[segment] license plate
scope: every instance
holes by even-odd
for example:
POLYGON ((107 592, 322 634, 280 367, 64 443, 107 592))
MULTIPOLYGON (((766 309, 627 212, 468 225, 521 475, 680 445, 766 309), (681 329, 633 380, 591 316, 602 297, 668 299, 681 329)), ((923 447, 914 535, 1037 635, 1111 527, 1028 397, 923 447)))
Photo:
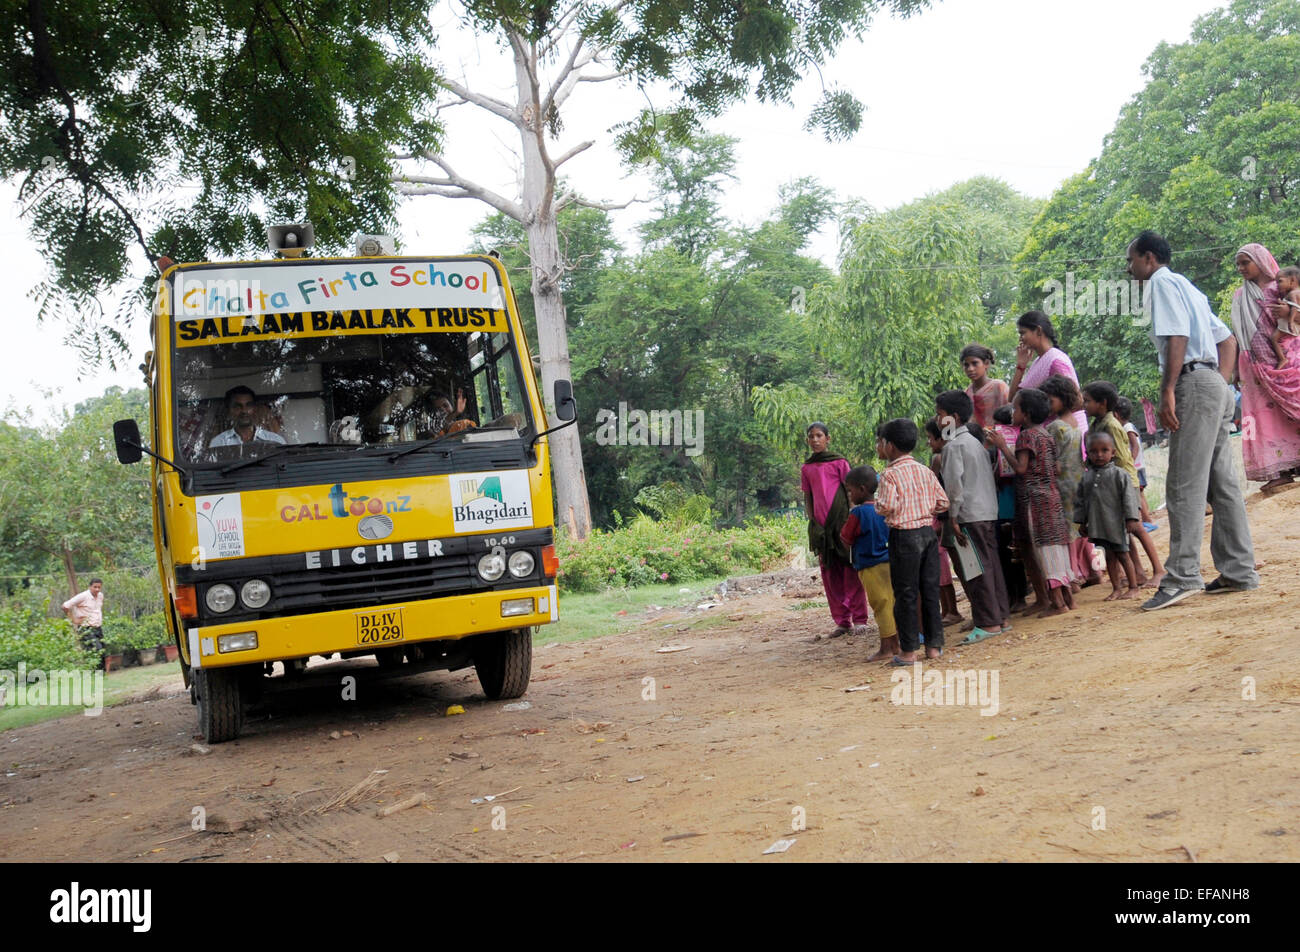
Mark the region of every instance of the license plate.
POLYGON ((401 610, 401 609, 378 610, 357 615, 358 645, 370 647, 382 646, 403 641, 404 637, 401 610))

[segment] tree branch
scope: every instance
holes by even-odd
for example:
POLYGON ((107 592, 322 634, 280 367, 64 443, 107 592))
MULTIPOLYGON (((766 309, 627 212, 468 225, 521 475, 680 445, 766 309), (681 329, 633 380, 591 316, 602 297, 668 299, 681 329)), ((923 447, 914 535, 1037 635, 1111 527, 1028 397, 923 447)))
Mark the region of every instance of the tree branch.
POLYGON ((573 205, 600 210, 609 211, 625 209, 634 203, 643 203, 649 201, 649 199, 634 197, 623 203, 608 203, 594 202, 580 198, 571 190, 556 202, 556 212, 569 205, 573 205))
POLYGON ((444 78, 440 81, 445 87, 465 101, 479 106, 517 125, 521 120, 518 111, 506 103, 489 96, 477 93, 453 79, 444 78))
POLYGON ((562 37, 567 33, 582 10, 583 6, 581 3, 575 3, 569 10, 560 17, 552 28, 548 31, 545 39, 540 46, 539 54, 544 57, 549 55, 558 45, 562 37))
POLYGON ((528 214, 520 204, 504 197, 494 191, 460 176, 439 153, 424 152, 423 156, 441 168, 445 174, 445 178, 400 175, 395 177, 395 182, 400 185, 403 181, 422 184, 412 189, 401 189, 402 193, 407 195, 432 194, 455 198, 473 197, 480 200, 520 223, 527 224, 528 214))
POLYGON ((557 95, 575 69, 579 69, 587 64, 593 57, 588 55, 582 64, 578 64, 578 57, 584 46, 584 37, 579 36, 575 41, 568 58, 564 66, 557 75, 542 104, 541 110, 543 115, 548 113, 552 105, 557 103, 557 95))
POLYGON ((575 146, 564 153, 552 162, 552 168, 557 169, 563 164, 570 159, 594 145, 593 141, 589 140, 575 146))

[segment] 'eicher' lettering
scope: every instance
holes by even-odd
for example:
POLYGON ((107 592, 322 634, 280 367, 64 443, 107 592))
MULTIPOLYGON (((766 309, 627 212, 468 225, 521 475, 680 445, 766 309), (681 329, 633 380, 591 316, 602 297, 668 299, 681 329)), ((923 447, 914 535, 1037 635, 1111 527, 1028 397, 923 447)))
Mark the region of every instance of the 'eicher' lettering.
POLYGON ((389 544, 304 552, 306 569, 313 570, 324 567, 357 566, 423 558, 435 558, 444 556, 442 540, 433 539, 389 544))

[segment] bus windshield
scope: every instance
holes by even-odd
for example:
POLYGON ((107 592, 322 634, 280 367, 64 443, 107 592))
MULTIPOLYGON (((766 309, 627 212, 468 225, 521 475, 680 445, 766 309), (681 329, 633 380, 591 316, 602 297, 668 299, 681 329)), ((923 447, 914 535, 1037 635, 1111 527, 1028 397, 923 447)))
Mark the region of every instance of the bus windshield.
POLYGON ((200 467, 283 452, 282 446, 339 447, 340 453, 380 444, 391 447, 441 437, 452 447, 475 431, 491 430, 504 440, 533 430, 534 424, 520 374, 519 357, 509 332, 414 332, 234 339, 202 346, 178 342, 172 363, 177 453, 183 462, 200 467))

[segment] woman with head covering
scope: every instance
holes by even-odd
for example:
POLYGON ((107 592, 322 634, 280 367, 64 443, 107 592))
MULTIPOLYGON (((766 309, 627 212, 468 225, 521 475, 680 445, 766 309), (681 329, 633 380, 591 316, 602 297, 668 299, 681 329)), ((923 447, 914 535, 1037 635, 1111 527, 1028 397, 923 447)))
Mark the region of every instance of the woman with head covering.
POLYGON ((1300 466, 1300 341, 1292 337, 1285 346, 1286 359, 1280 368, 1271 340, 1278 321, 1274 310, 1278 300, 1276 280, 1278 267, 1271 253, 1259 243, 1245 244, 1235 255, 1236 268, 1243 278, 1242 286, 1234 293, 1231 308, 1231 324, 1239 346, 1238 375, 1242 398, 1243 457, 1248 480, 1264 482, 1263 491, 1291 483, 1295 469, 1300 466))

